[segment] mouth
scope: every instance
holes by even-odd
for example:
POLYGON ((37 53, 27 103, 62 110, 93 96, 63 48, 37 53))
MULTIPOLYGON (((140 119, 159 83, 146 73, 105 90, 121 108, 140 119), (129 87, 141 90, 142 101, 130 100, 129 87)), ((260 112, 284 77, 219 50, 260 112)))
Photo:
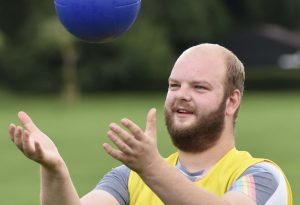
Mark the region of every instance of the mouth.
POLYGON ((194 112, 190 109, 185 108, 181 107, 177 108, 174 110, 176 115, 179 117, 184 117, 189 116, 194 114, 194 112))
POLYGON ((193 112, 183 108, 178 108, 177 110, 176 108, 176 113, 181 114, 193 114, 193 112))

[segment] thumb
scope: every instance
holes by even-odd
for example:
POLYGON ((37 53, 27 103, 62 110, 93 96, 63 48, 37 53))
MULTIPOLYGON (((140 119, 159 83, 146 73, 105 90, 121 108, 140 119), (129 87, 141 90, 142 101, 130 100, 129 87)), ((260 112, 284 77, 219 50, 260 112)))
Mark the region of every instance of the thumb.
POLYGON ((145 131, 147 135, 151 137, 156 138, 156 131, 157 133, 156 126, 156 110, 157 109, 154 108, 150 109, 147 115, 147 120, 146 127, 145 131))
POLYGON ((36 131, 38 131, 39 130, 37 126, 35 125, 31 119, 25 112, 21 111, 18 113, 18 117, 21 122, 26 129, 31 132, 36 131))

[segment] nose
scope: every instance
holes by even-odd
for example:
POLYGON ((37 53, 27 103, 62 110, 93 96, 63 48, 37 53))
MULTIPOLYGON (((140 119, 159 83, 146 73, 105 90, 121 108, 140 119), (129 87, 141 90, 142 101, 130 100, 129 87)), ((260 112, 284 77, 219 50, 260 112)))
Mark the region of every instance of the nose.
POLYGON ((179 90, 178 89, 177 94, 176 96, 178 100, 186 101, 187 102, 191 101, 192 98, 188 88, 185 86, 181 86, 179 90))

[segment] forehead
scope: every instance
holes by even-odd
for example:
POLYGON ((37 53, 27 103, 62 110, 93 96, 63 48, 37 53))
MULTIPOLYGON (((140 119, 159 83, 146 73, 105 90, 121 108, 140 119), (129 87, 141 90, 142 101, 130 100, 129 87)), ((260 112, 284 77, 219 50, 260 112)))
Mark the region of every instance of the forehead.
POLYGON ((175 80, 182 81, 206 81, 213 84, 219 84, 219 83, 223 84, 225 78, 226 72, 225 54, 220 49, 212 48, 191 48, 186 51, 179 57, 174 66, 171 73, 170 78, 175 80))

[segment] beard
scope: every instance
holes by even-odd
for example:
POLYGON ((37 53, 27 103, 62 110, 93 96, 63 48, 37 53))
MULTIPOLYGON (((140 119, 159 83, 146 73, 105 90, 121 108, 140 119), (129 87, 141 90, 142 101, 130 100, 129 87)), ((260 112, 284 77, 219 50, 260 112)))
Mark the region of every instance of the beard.
POLYGON ((185 128, 180 128, 175 126, 173 115, 172 116, 173 111, 168 111, 165 107, 165 122, 173 143, 175 147, 182 151, 193 153, 199 153, 207 150, 216 144, 219 139, 224 128, 225 120, 226 99, 225 96, 223 100, 220 104, 217 109, 208 113, 200 114, 198 112, 193 114, 196 115, 196 121, 191 125, 185 128))

